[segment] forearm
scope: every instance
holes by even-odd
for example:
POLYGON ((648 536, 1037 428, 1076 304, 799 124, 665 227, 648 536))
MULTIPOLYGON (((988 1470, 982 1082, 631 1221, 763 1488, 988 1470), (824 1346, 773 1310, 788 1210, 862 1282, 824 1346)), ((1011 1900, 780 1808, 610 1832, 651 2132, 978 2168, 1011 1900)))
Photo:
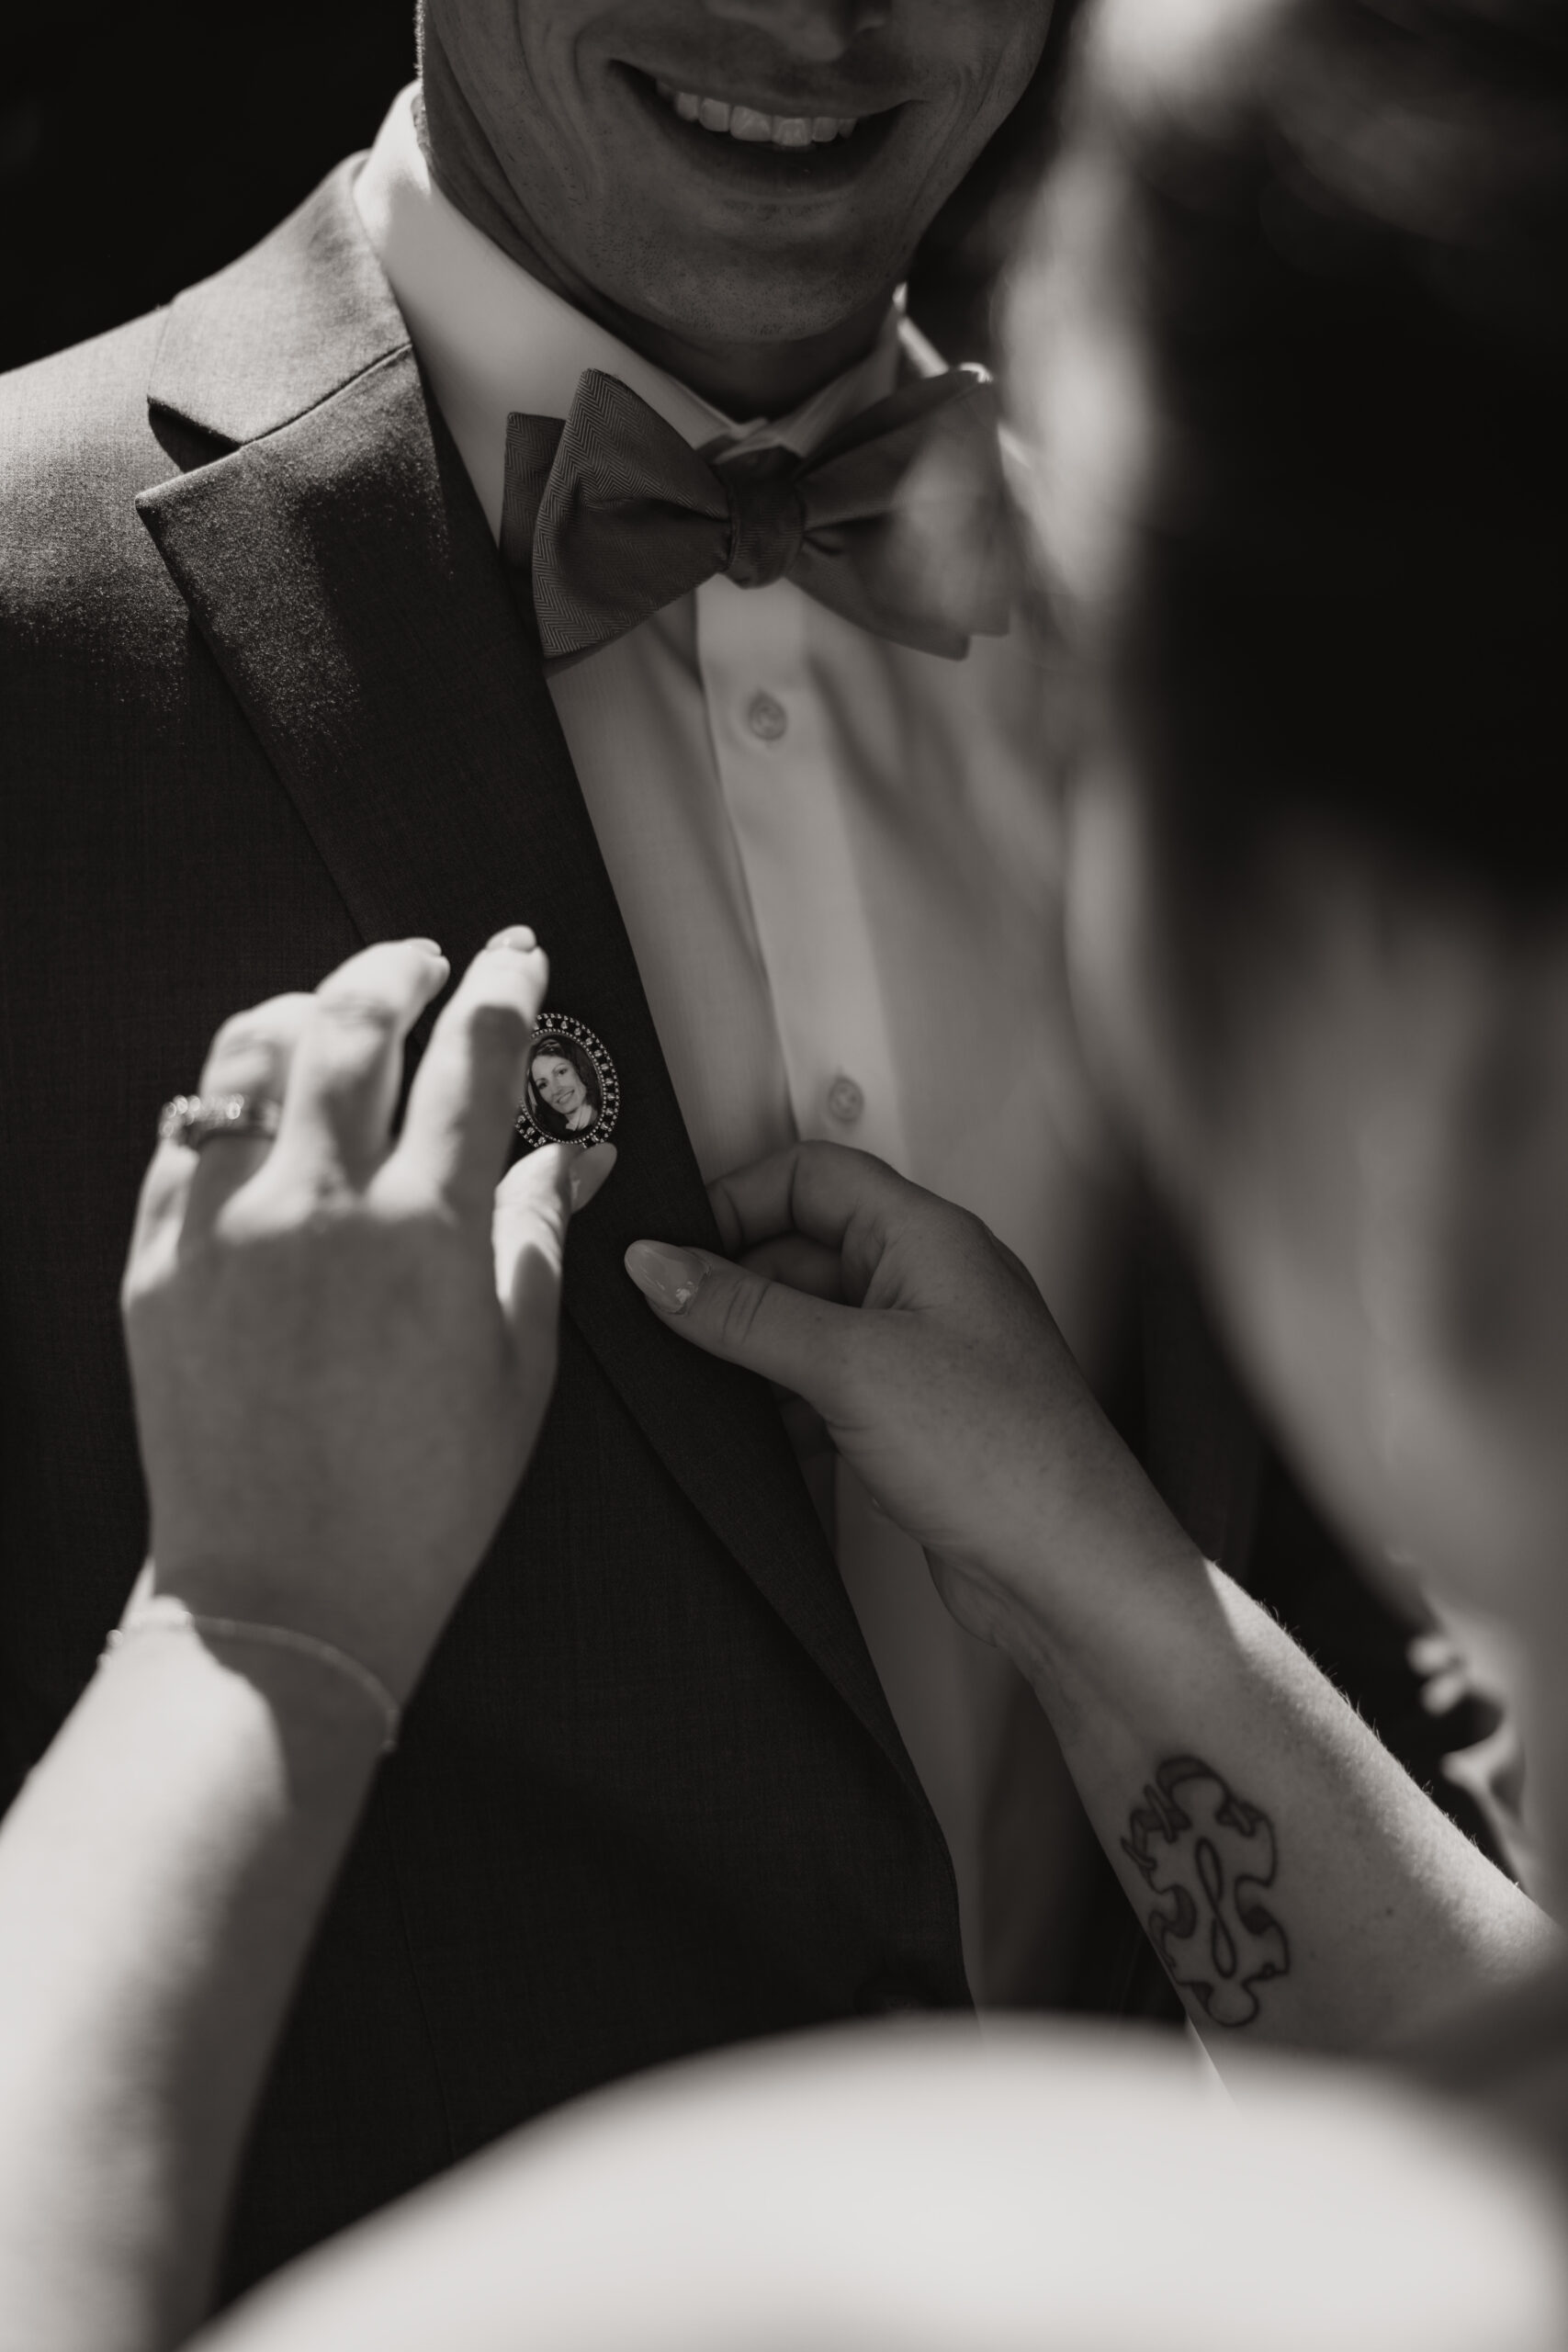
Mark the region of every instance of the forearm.
POLYGON ((923 1544, 940 1590, 962 1627, 1010 1651, 1039 1692, 1099 1836, 1203 2031, 1220 2047, 1228 2030, 1340 2051, 1362 2048, 1529 1966, 1556 1941, 1548 1922, 1428 1801, 1280 1629, 1198 1555, 1099 1407, 1028 1273, 977 1220, 921 1193, 875 1160, 825 1144, 800 1144, 713 1188, 726 1244, 748 1263, 637 1243, 626 1263, 671 1330, 808 1400, 880 1509, 923 1544))
POLYGON ((259 1648, 212 1650, 187 1634, 138 1636, 96 1677, 0 1830, 0 2343, 46 2352, 151 2352, 179 2342, 205 2311, 239 2149, 288 1999, 375 1769, 382 1728, 359 1693, 307 1659, 259 1648))
POLYGON ((1012 1587, 1032 1597, 1014 1606, 1003 1636, 1046 1707, 1093 1826, 1202 2035, 1218 2054, 1234 2033, 1335 2051, 1363 2050, 1531 1967, 1556 1947, 1556 1929, 1420 1790, 1292 1640, 1228 1577, 1204 1561, 1150 1491, 1132 1498, 1121 1528, 1075 1576, 1013 1573, 1012 1587))

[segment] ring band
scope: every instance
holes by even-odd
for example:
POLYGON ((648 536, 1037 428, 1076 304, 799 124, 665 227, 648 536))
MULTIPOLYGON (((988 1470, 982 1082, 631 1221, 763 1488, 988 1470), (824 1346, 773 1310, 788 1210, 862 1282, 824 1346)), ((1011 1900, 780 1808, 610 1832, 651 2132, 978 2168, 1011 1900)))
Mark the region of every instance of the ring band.
POLYGON ((198 1151, 217 1137, 270 1139, 278 1132, 280 1105, 269 1099, 233 1092, 211 1096, 178 1095, 162 1106, 157 1129, 159 1141, 171 1141, 198 1151))

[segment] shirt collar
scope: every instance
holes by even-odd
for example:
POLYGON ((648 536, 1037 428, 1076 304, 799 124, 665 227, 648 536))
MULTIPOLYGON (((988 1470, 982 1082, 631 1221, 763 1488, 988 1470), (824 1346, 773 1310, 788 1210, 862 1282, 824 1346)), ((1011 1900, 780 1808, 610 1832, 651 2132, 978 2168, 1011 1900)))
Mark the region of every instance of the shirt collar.
POLYGON ((408 327, 413 345, 495 535, 499 536, 503 485, 506 418, 513 411, 565 417, 583 369, 595 367, 622 379, 694 447, 724 435, 744 448, 783 445, 804 456, 840 424, 896 388, 900 366, 901 300, 894 304, 873 352, 782 419, 734 421, 537 281, 470 222, 434 185, 414 125, 412 84, 395 99, 354 187, 358 210, 408 327))

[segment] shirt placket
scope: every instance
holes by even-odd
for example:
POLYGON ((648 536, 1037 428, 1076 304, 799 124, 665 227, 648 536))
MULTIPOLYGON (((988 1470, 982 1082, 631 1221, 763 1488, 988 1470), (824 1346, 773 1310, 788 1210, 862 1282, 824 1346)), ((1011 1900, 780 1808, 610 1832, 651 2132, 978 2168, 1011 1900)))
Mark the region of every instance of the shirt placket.
POLYGON ((908 1159, 892 1041, 844 801, 844 782, 829 754, 818 695, 809 674, 803 594, 787 582, 749 591, 717 577, 697 592, 697 647, 717 771, 747 888, 773 1007, 796 1131, 802 1138, 829 1138, 868 1149, 901 1167, 908 1159))

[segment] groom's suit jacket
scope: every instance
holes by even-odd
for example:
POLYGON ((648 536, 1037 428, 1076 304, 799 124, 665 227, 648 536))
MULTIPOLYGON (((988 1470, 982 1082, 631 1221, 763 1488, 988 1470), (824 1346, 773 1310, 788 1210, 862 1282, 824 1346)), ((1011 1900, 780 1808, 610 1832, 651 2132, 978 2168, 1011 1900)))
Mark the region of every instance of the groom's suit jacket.
MULTIPOLYGON (((571 1237, 560 1385, 526 1485, 432 1663, 348 1861, 289 2024, 242 2183, 231 2277, 247 2278, 526 2118, 592 2085, 683 2052, 824 2020, 966 2001, 953 1875, 768 1393, 662 1331, 621 1271, 632 1238, 717 1242, 629 947, 540 671, 481 514, 355 215, 344 171, 255 252, 162 311, 0 385, 0 473, 7 512, 0 581, 0 1123, 4 1374, 0 1723, 7 1797, 82 1689, 140 1563, 146 1525, 115 1300, 132 1205, 161 1100, 194 1083, 211 1032, 234 1009, 315 980, 367 940, 411 933, 438 937, 457 967, 504 921, 527 918, 549 944, 554 994, 611 1046, 623 1090, 616 1175, 571 1237)), ((1228 1406, 1211 1416, 1155 1293, 1158 1387, 1180 1398, 1169 1477, 1214 1524, 1250 1518, 1258 1448, 1228 1406)), ((1140 1938, 1114 1892, 1085 1946, 1085 2004, 1124 2007, 1140 1938)))

